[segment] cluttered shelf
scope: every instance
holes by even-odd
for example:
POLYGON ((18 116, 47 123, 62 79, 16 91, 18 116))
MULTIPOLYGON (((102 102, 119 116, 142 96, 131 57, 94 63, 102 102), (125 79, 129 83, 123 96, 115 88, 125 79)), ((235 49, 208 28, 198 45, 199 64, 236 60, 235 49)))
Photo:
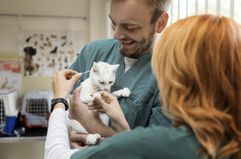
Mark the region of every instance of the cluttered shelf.
POLYGON ((52 95, 50 91, 33 91, 26 94, 24 96, 20 103, 16 101, 18 101, 18 94, 16 90, 11 90, 7 92, 0 92, 0 143, 22 143, 46 141, 45 140, 47 132, 49 112, 50 108, 50 102, 52 95))

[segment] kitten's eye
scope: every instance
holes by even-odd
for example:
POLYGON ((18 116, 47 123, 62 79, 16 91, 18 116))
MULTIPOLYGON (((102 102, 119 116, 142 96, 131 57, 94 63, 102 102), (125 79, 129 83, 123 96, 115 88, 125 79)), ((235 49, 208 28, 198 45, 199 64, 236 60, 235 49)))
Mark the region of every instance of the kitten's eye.
POLYGON ((110 81, 109 84, 112 84, 113 82, 114 81, 110 81))
POLYGON ((102 85, 106 84, 103 82, 102 82, 98 82, 102 85))

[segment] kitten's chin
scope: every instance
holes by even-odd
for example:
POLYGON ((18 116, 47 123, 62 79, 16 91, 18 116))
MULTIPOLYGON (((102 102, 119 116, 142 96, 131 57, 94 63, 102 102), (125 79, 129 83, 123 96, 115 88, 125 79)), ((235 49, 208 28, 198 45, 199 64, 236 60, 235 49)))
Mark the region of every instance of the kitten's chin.
POLYGON ((99 88, 99 91, 105 91, 109 92, 111 90, 107 88, 99 88))

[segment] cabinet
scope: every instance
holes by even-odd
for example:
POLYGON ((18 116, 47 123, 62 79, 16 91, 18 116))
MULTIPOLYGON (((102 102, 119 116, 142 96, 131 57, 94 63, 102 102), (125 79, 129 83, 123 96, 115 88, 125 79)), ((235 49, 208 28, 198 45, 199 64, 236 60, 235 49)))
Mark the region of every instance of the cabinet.
POLYGON ((43 159, 44 157, 44 152, 45 136, 41 136, 43 137, 8 137, 0 138, 0 158, 3 159, 43 159))

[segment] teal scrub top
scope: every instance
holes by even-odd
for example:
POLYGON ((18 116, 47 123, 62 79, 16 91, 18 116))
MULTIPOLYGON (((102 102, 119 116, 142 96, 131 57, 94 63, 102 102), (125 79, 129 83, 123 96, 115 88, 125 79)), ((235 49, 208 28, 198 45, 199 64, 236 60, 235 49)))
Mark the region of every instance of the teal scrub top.
POLYGON ((165 159, 200 159, 201 157, 198 153, 200 149, 200 146, 196 139, 194 134, 185 127, 178 127, 180 128, 157 126, 152 126, 148 128, 138 128, 130 132, 126 132, 120 133, 112 137, 103 140, 99 145, 81 149, 72 155, 70 159, 158 159, 156 158, 165 159))
MULTIPOLYGON (((125 87, 129 88, 131 92, 131 96, 127 98, 122 97, 118 99, 127 120, 129 124, 131 129, 139 126, 160 125, 168 126, 171 125, 170 120, 163 115, 161 110, 160 97, 158 87, 152 72, 151 65, 151 52, 147 53, 138 60, 128 71, 124 73, 125 65, 124 60, 124 56, 120 52, 120 45, 118 41, 113 39, 109 39, 105 40, 101 40, 95 41, 87 45, 82 49, 80 54, 74 63, 69 67, 78 72, 84 72, 90 70, 92 66, 93 62, 104 61, 111 64, 120 64, 120 65, 117 71, 115 84, 112 87, 112 91, 121 89, 125 87)), ((90 75, 86 74, 81 78, 81 82, 86 79, 90 75)), ((80 84, 78 83, 75 88, 80 84)))

